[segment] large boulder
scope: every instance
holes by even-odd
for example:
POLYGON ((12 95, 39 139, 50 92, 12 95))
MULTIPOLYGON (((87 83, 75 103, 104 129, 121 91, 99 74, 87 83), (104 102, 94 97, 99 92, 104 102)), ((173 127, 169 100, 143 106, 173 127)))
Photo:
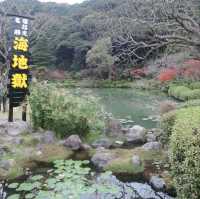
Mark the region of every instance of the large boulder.
POLYGON ((79 136, 77 135, 72 135, 68 137, 64 142, 64 146, 65 146, 73 150, 78 150, 82 148, 82 142, 79 136))
POLYGON ((146 142, 145 129, 145 128, 138 125, 137 125, 133 126, 133 127, 129 129, 128 133, 125 135, 126 139, 127 144, 128 143, 135 144, 142 144, 146 142))
POLYGON ((155 142, 157 139, 156 135, 152 132, 151 131, 146 134, 146 138, 147 142, 155 142))
POLYGON ((91 160, 92 162, 97 168, 102 169, 110 162, 114 159, 116 158, 115 155, 108 151, 107 150, 99 149, 93 156, 91 160))
POLYGON ((1 135, 4 134, 12 136, 17 136, 21 134, 28 133, 32 132, 32 130, 30 126, 27 122, 21 121, 9 122, 5 121, 1 121, 0 124, 0 133, 1 135))
POLYGON ((157 191, 165 191, 166 185, 164 180, 158 176, 152 176, 150 179, 150 185, 157 191))
POLYGON ((149 150, 159 150, 163 147, 162 146, 160 142, 149 142, 145 144, 142 146, 143 149, 148 151, 149 150))

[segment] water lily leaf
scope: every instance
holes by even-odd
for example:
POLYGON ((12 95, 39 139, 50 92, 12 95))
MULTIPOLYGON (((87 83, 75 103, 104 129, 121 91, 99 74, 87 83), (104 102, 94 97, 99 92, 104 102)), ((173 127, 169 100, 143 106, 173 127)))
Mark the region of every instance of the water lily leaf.
POLYGON ((9 185, 8 188, 12 189, 16 189, 19 185, 19 183, 13 183, 9 185))
POLYGON ((34 189, 35 188, 32 183, 22 183, 17 190, 18 191, 30 191, 34 189))
POLYGON ((31 199, 35 197, 35 195, 31 193, 28 194, 24 197, 27 199, 31 199))
POLYGON ((42 175, 37 175, 32 177, 31 176, 31 180, 36 181, 38 181, 44 178, 42 175))
POLYGON ((6 199, 19 199, 20 197, 20 195, 19 194, 15 194, 10 196, 6 199))

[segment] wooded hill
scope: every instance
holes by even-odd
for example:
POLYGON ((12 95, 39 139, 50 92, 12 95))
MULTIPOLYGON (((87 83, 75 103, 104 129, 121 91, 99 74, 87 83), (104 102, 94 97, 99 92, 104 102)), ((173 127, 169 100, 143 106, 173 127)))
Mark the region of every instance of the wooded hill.
MULTIPOLYGON (((115 66, 123 68, 137 64, 142 64, 150 58, 160 56, 167 48, 169 53, 179 52, 183 48, 188 47, 196 50, 198 57, 200 46, 200 15, 199 17, 200 4, 198 0, 178 0, 174 1, 160 0, 94 0, 85 1, 84 3, 73 5, 50 3, 42 3, 36 0, 6 0, 0 3, 0 10, 4 13, 12 12, 22 14, 27 14, 35 17, 32 27, 31 38, 31 53, 33 58, 32 62, 34 66, 40 66, 61 68, 67 70, 78 70, 91 68, 100 70, 101 76, 108 76, 115 66)), ((2 51, 4 52, 2 43, 1 41, 0 46, 2 51)))

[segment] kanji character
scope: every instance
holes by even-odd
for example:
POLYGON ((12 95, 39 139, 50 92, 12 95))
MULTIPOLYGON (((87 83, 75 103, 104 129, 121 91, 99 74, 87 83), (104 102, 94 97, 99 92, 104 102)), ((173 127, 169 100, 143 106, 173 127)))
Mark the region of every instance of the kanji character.
POLYGON ((22 30, 28 30, 28 25, 24 24, 22 26, 22 30))
POLYGON ((27 30, 23 30, 22 33, 22 35, 27 37, 28 35, 28 31, 27 30))
POLYGON ((28 51, 28 46, 29 48, 28 41, 26 38, 22 37, 15 37, 14 44, 13 48, 16 50, 20 50, 25 52, 28 51))
POLYGON ((11 81, 11 86, 14 88, 26 88, 28 87, 27 82, 27 78, 28 80, 27 74, 23 74, 15 73, 17 74, 13 74, 11 79, 12 83, 11 81))
POLYGON ((13 58, 13 62, 12 66, 13 68, 17 68, 18 66, 18 68, 23 70, 28 69, 28 57, 27 59, 24 55, 16 56, 18 55, 14 55, 13 58))
POLYGON ((15 29, 14 31, 14 35, 18 35, 17 36, 21 35, 21 30, 19 29, 15 29))
POLYGON ((16 23, 20 24, 21 23, 21 19, 18 17, 16 17, 15 20, 16 23))
POLYGON ((27 26, 28 22, 28 19, 23 18, 22 20, 24 25, 25 23, 27 26))

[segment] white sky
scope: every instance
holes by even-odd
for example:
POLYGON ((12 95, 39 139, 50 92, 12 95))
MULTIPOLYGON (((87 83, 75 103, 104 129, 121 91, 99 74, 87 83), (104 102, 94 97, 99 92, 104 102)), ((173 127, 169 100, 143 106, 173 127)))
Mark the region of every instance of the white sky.
POLYGON ((83 2, 85 0, 41 0, 39 1, 46 2, 51 2, 62 3, 66 3, 70 4, 79 3, 83 2))
MULTIPOLYGON (((81 3, 85 0, 40 0, 38 1, 45 2, 50 2, 63 3, 73 4, 77 3, 81 3)), ((0 1, 4 1, 2 0, 0 0, 0 1)))

